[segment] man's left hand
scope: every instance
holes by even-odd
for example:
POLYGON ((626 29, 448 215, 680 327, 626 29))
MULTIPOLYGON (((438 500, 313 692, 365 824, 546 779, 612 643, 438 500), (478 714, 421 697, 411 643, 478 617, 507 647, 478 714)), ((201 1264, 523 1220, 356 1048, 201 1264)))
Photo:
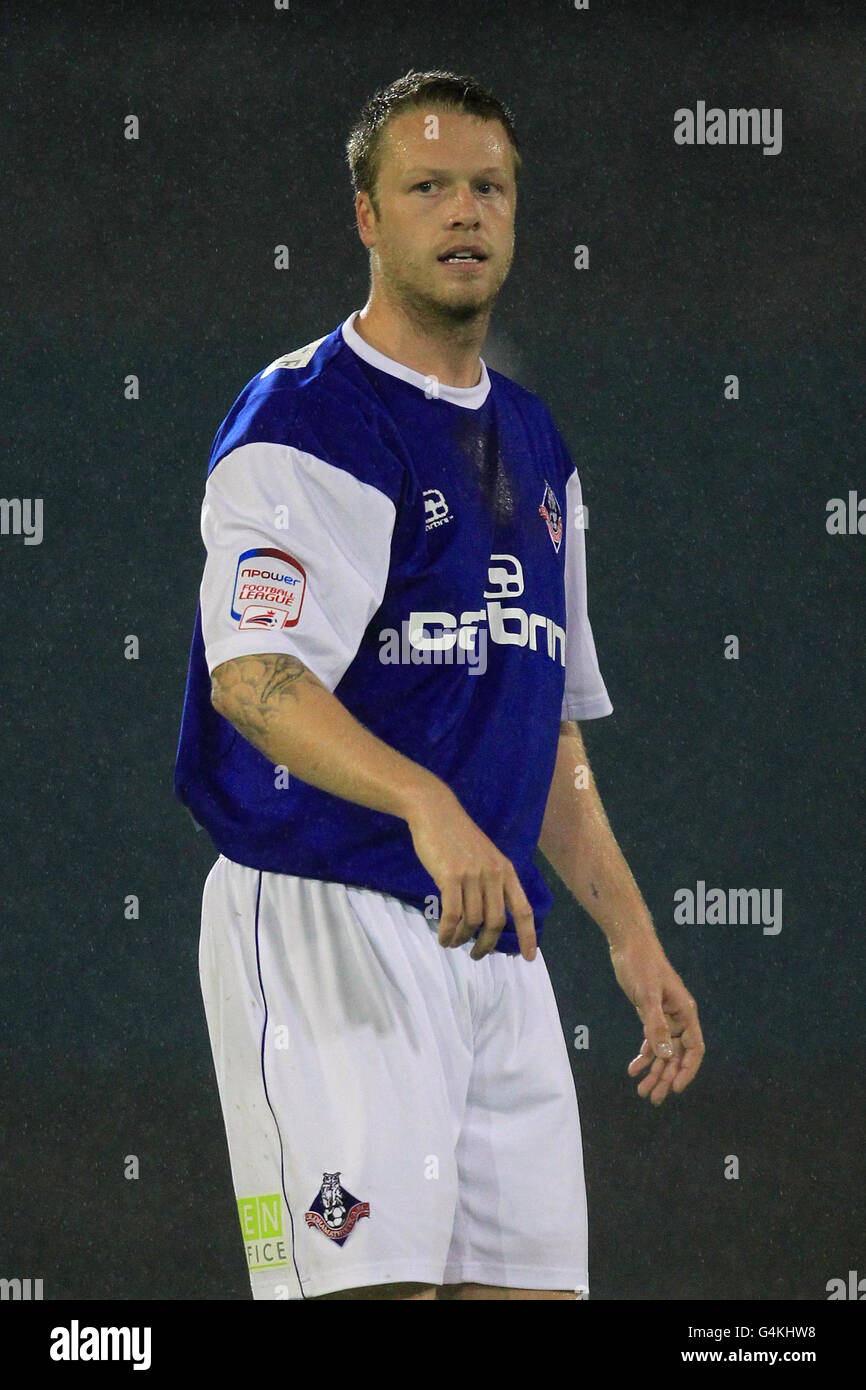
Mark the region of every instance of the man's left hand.
POLYGON ((610 948, 611 959, 618 982, 635 1007, 644 1027, 644 1039, 639 1053, 628 1066, 628 1074, 634 1077, 650 1066, 637 1088, 640 1097, 649 1097, 653 1105, 660 1105, 671 1090, 680 1094, 698 1072, 705 1050, 696 1004, 678 974, 673 970, 657 940, 650 939, 610 948))

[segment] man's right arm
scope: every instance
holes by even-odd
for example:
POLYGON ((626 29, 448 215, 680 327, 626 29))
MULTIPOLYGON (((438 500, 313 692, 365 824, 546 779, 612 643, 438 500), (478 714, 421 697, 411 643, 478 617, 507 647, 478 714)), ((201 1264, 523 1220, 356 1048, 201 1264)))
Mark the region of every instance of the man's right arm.
POLYGON ((443 799, 452 794, 441 780, 370 733, 295 655, 267 653, 233 658, 212 671, 212 704, 227 720, 274 765, 285 766, 291 774, 320 789, 378 811, 387 812, 408 821, 412 809, 437 794, 443 799))
POLYGON ((418 858, 439 888, 442 906, 439 934, 440 945, 463 944, 480 924, 484 926, 471 954, 476 960, 493 949, 504 924, 506 905, 513 917, 524 957, 533 958, 536 942, 531 909, 512 864, 470 818, 446 783, 369 732, 297 657, 280 652, 238 656, 215 667, 211 674, 213 707, 274 765, 286 767, 290 774, 320 789, 366 807, 406 820, 418 858))

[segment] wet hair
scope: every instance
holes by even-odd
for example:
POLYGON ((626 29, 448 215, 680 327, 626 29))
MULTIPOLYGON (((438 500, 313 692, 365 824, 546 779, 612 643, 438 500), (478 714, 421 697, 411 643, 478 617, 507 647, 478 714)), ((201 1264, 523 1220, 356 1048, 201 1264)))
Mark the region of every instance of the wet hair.
POLYGON ((377 185, 381 162, 383 131, 391 118, 405 109, 438 107, 462 111, 485 120, 499 120, 505 129, 513 149, 515 181, 519 174, 522 163, 511 111, 485 87, 473 78, 444 71, 415 72, 411 68, 406 74, 368 99, 358 115, 345 146, 354 193, 365 190, 378 218, 377 185))

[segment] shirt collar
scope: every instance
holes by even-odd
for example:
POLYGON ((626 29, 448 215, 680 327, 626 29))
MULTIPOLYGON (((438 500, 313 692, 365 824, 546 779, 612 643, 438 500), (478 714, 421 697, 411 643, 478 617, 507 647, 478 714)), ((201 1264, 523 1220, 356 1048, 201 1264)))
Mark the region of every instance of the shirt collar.
POLYGON ((434 397, 471 409, 478 409, 486 400, 491 385, 485 362, 480 357, 481 375, 479 382, 472 387, 462 388, 437 382, 435 392, 430 388, 431 378, 400 363, 377 350, 364 340, 354 327, 354 321, 360 311, 356 309, 341 326, 343 339, 352 350, 371 365, 416 387, 430 397, 434 397))

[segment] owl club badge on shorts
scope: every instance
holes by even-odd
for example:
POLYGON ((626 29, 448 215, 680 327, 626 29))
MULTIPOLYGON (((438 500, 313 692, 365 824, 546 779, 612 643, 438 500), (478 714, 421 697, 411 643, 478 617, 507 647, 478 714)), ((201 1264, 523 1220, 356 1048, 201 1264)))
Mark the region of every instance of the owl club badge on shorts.
POLYGON ((323 1180, 318 1194, 305 1214, 306 1224, 319 1230, 329 1239, 342 1246, 361 1217, 370 1217, 369 1202, 359 1200, 340 1184, 340 1172, 331 1173, 323 1172, 323 1180))
POLYGON ((548 531, 557 554, 561 545, 563 530, 562 514, 556 497, 549 483, 545 480, 545 490, 543 498, 538 510, 540 515, 546 522, 548 531))
POLYGON ((306 572, 300 563, 292 556, 276 548, 260 548, 247 551, 239 556, 231 606, 231 615, 240 630, 286 628, 296 626, 300 615, 306 588, 306 572))

